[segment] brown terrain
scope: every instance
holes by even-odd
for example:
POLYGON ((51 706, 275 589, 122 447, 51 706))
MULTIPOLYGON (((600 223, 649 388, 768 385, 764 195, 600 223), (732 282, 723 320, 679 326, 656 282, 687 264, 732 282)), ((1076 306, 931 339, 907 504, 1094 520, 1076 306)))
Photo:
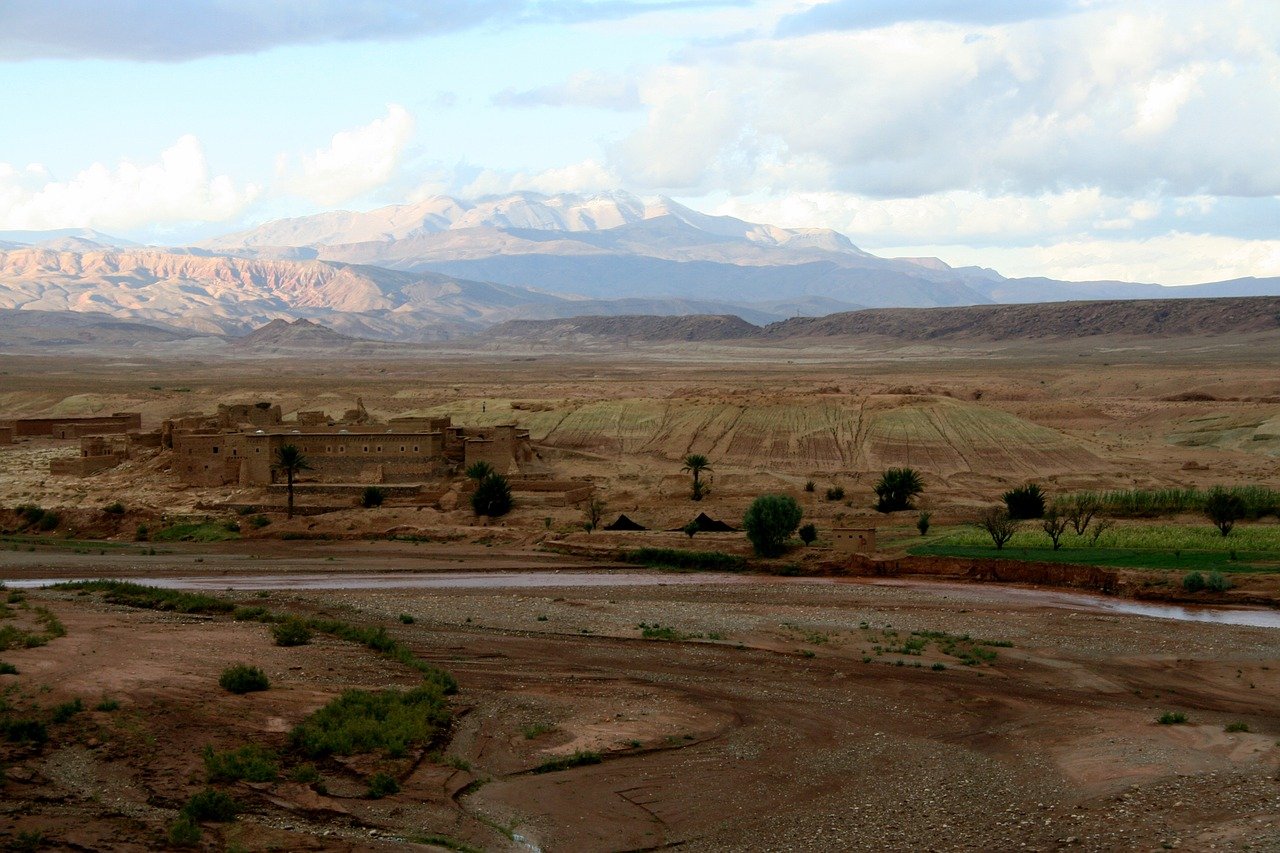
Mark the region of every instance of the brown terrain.
MULTIPOLYGON (((1241 336, 1205 320, 1076 338, 1048 312, 1029 324, 1062 332, 1001 340, 976 332, 890 336, 688 341, 591 334, 579 351, 556 351, 550 342, 491 339, 481 347, 356 357, 337 344, 325 355, 274 352, 207 362, 196 355, 7 355, 0 370, 0 412, 19 417, 142 411, 144 426, 229 401, 278 400, 285 411, 346 408, 358 395, 374 418, 450 414, 458 424, 518 423, 532 433, 538 474, 591 481, 613 517, 622 511, 651 529, 637 534, 582 532, 582 508, 519 500, 511 515, 482 524, 465 508, 390 503, 286 519, 263 490, 182 487, 161 450, 83 479, 50 476, 48 459, 74 453, 74 443, 41 438, 0 447, 4 504, 37 503, 65 515, 62 531, 4 542, 0 576, 11 581, 106 576, 191 584, 246 604, 378 627, 458 680, 450 728, 437 742, 396 760, 369 755, 320 763, 323 785, 288 781, 223 784, 247 809, 233 824, 204 824, 203 849, 782 850, 1280 850, 1280 645, 1276 629, 1153 617, 1155 611, 1117 611, 1114 597, 972 581, 847 578, 831 553, 789 557, 826 577, 657 573, 611 561, 618 542, 689 547, 679 527, 700 511, 736 525, 755 494, 793 493, 818 527, 873 524, 890 559, 913 533, 914 517, 886 519, 870 510, 870 485, 885 467, 910 464, 925 473, 925 504, 940 525, 963 522, 1009 487, 1034 478, 1048 490, 1280 483, 1280 340, 1263 315, 1241 336), (222 543, 134 543, 134 527, 175 518, 227 517, 226 503, 265 505, 270 525, 222 543), (712 460, 708 498, 693 504, 679 459, 694 451, 712 460), (378 769, 397 777, 399 793, 368 800, 363 780, 378 769), (600 763, 535 773, 547 760, 596 752, 600 763), (821 499, 831 484, 845 487, 848 503, 821 499), (1158 725, 1164 712, 1186 714, 1184 725, 1158 725), (981 639, 989 659, 962 658, 981 639)), ((287 732, 345 688, 413 687, 415 672, 356 644, 318 635, 310 645, 280 649, 260 622, 127 608, 91 594, 29 589, 9 624, 26 625, 44 605, 67 629, 44 646, 0 652, 19 672, 0 679, 13 713, 41 714, 79 697, 86 710, 50 727, 47 744, 1 743, 0 836, 57 849, 156 849, 183 802, 206 784, 200 750, 254 743, 288 753, 287 732), (218 688, 218 673, 236 661, 263 667, 273 689, 237 697, 218 688), (118 710, 94 710, 103 696, 119 700, 118 710)), ((700 534, 692 547, 746 553, 741 533, 700 534)), ((1275 575, 1242 578, 1240 591, 1265 597, 1275 575)))

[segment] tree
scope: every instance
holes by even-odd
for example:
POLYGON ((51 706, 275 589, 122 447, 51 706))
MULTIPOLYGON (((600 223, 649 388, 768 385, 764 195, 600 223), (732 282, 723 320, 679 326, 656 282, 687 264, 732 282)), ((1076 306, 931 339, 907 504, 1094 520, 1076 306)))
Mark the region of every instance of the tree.
POLYGON ((1101 502, 1094 494, 1087 492, 1083 492, 1073 496, 1064 504, 1065 514, 1077 536, 1082 536, 1088 528, 1093 518, 1101 509, 1101 502))
POLYGON ((466 467, 465 474, 468 478, 478 482, 483 480, 491 474, 495 473, 493 466, 487 461, 479 460, 466 467))
POLYGON ((997 550, 1001 550, 1012 537, 1017 530, 1019 525, 1016 520, 1012 519, 1005 508, 997 507, 992 507, 982 514, 977 522, 978 526, 990 535, 997 550))
POLYGON ((681 470, 692 474, 692 500, 700 502, 705 492, 705 488, 701 482, 701 473, 705 471, 711 471, 709 461, 705 455, 699 454, 689 454, 683 459, 684 464, 681 470))
POLYGON ((926 510, 921 510, 917 519, 916 526, 921 536, 927 536, 931 523, 931 513, 926 510))
POLYGON ((311 465, 300 449, 296 445, 288 444, 280 447, 277 451, 273 467, 285 475, 287 488, 287 518, 292 518, 294 509, 294 484, 295 476, 301 472, 311 470, 311 465))
POLYGON ((1046 503, 1044 495, 1038 484, 1028 483, 1022 486, 1006 491, 1002 497, 1010 517, 1016 520, 1041 518, 1045 515, 1046 503))
POLYGON ((495 473, 491 473, 480 480, 475 491, 471 497, 471 503, 474 513, 478 516, 499 517, 510 511, 512 504, 512 497, 509 484, 505 477, 495 473))
POLYGON ((586 521, 584 526, 588 533, 598 528, 603 517, 607 505, 603 499, 597 496, 592 496, 586 503, 583 510, 586 517, 586 521))
POLYGON ((796 530, 802 517, 802 509, 793 497, 782 495, 771 494, 757 497, 749 507, 744 517, 743 526, 757 554, 768 557, 777 556, 782 553, 786 541, 796 530))
POLYGON ((1053 507, 1046 513, 1041 525, 1044 532, 1050 537, 1054 552, 1061 547, 1061 538, 1069 524, 1068 519, 1060 514, 1057 508, 1053 507))
POLYGON ((807 546, 812 544, 817 539, 818 535, 817 530, 814 524, 810 523, 801 526, 798 530, 798 535, 802 542, 807 546))
POLYGON ((1235 522, 1245 517, 1246 513, 1246 508, 1243 500, 1240 496, 1219 487, 1211 490, 1205 499, 1204 512, 1209 519, 1220 531, 1223 537, 1228 536, 1234 526, 1235 522))
POLYGON ((365 508, 375 508, 381 506, 385 500, 385 491, 379 487, 370 485, 366 487, 363 491, 361 498, 361 505, 365 508))
POLYGON ((918 473, 913 468, 888 468, 874 487, 877 500, 875 508, 882 513, 886 513, 913 508, 912 500, 923 491, 923 483, 918 473))

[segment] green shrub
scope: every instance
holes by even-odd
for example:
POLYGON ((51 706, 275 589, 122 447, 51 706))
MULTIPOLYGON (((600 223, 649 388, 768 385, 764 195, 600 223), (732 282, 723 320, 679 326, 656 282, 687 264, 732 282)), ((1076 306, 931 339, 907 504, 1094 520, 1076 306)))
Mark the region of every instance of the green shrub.
POLYGON ((148 541, 149 537, 149 527, 145 524, 139 524, 136 529, 135 534, 135 541, 148 541))
POLYGON ((805 492, 809 493, 813 493, 816 489, 816 485, 813 480, 809 480, 805 483, 803 488, 805 492))
POLYGON ((361 502, 361 506, 365 508, 375 508, 380 506, 384 503, 386 495, 384 490, 376 486, 368 486, 362 491, 361 502))
POLYGON ((207 788, 191 797, 180 812, 180 817, 185 817, 196 823, 204 821, 221 822, 230 822, 241 809, 239 804, 227 794, 212 788, 207 788))
POLYGON ((1228 536, 1237 521, 1245 517, 1247 513, 1245 502, 1240 495, 1222 488, 1214 488, 1209 492, 1204 501, 1204 514, 1219 530, 1223 537, 1228 536))
POLYGON ((410 614, 406 613, 401 613, 399 616, 399 621, 403 624, 409 625, 415 623, 415 617, 410 614))
POLYGON ((930 527, 931 521, 931 512, 924 510, 919 512, 916 523, 917 529, 921 536, 926 536, 930 527))
POLYGON ((482 481, 491 475, 496 473, 490 463, 480 460, 469 465, 465 468, 465 472, 466 477, 478 482, 482 481))
POLYGON ((380 772, 373 775, 368 782, 367 797, 371 799, 379 799, 399 792, 400 787, 397 781, 388 774, 380 772))
POLYGON ((778 556, 783 552, 786 541, 796 530, 802 517, 802 511, 795 499, 789 496, 776 494, 757 497, 748 508, 743 521, 745 531, 757 554, 768 557, 778 556))
POLYGON ((1182 724, 1187 722, 1187 717, 1185 713, 1181 712, 1165 712, 1158 718, 1157 722, 1162 725, 1173 725, 1182 724))
POLYGON ((312 632, 304 621, 295 617, 290 617, 272 626, 271 631, 276 645, 283 647, 294 647, 309 644, 312 638, 312 632))
POLYGON ((61 519, 58 513, 50 511, 46 511, 38 521, 37 526, 40 531, 47 532, 54 530, 59 524, 61 519))
POLYGON ((1034 519, 1042 518, 1045 514, 1046 504, 1045 496, 1039 486, 1033 482, 1006 491, 1002 497, 1010 518, 1017 520, 1034 519))
POLYGON ((18 670, 15 665, 7 662, 0 661, 0 675, 18 675, 18 670))
POLYGON ((1242 722, 1231 722, 1223 728, 1226 733, 1248 733, 1250 730, 1249 724, 1242 722))
POLYGON ((41 744, 48 740, 47 727, 42 721, 28 719, 6 719, 0 721, 0 729, 6 740, 17 743, 32 743, 41 744))
POLYGON ((512 497, 509 484, 505 477, 496 473, 490 473, 480 480, 475 491, 471 497, 471 503, 474 513, 478 516, 499 517, 509 512, 512 505, 512 497))
POLYGON ((1210 592, 1219 593, 1227 591, 1233 586, 1232 582, 1219 571, 1211 571, 1205 578, 1204 588, 1210 592))
POLYGON ((1194 593, 1205 589, 1206 585, 1206 581, 1204 575, 1197 571, 1193 571, 1184 576, 1181 583, 1184 591, 1194 593))
POLYGON ((104 696, 95 707, 95 710, 101 712, 114 712, 120 708, 120 702, 116 699, 104 696))
POLYGON ((54 585, 56 589, 74 591, 101 592, 107 602, 132 607, 184 613, 213 615, 233 612, 237 608, 233 602, 202 593, 193 593, 148 586, 125 581, 109 580, 94 580, 90 581, 75 581, 54 585))
POLYGON ((550 759, 535 767, 532 772, 538 774, 553 772, 580 766, 599 764, 602 760, 599 752, 579 750, 568 756, 550 759))
POLYGON ((875 507, 879 512, 886 513, 913 508, 913 499, 923 491, 922 479, 913 468, 892 468, 885 471, 873 489, 877 497, 875 507))
POLYGON ((265 515, 259 514, 253 516, 250 520, 250 525, 255 528, 259 529, 269 525, 271 522, 265 515))
POLYGON ((84 710, 84 706, 80 698, 75 699, 55 706, 50 717, 55 724, 61 724, 66 722, 84 710))
POLYGON ((120 516, 124 514, 126 510, 122 502, 116 501, 104 507, 104 512, 108 514, 120 516))
POLYGON ((309 757, 359 754, 383 750, 393 757, 404 754, 411 747, 429 744, 442 732, 449 719, 443 691, 433 684, 406 691, 395 689, 379 691, 349 690, 311 715, 290 733, 290 745, 309 757))
POLYGON ((242 694, 268 690, 270 686, 268 677, 260 668, 243 664, 236 664, 223 670, 219 680, 220 686, 233 694, 242 694))
POLYGON ((314 764, 310 763, 304 763, 294 767, 289 774, 289 779, 295 782, 309 784, 320 781, 320 775, 314 764))
POLYGON ((192 818, 184 814, 179 816, 170 826, 168 833, 168 841, 171 846, 180 847, 194 847, 199 843, 202 837, 202 832, 200 828, 192 818))
POLYGON ((845 495, 845 489, 841 486, 833 486, 826 489, 826 499, 829 501, 839 501, 844 499, 845 495))
POLYGON ((811 523, 807 523, 799 528, 797 532, 800 539, 806 546, 810 545, 819 537, 815 525, 811 523))
POLYGON ((202 753, 209 782, 236 782, 242 780, 253 782, 274 782, 279 774, 279 759, 273 751, 251 744, 246 744, 237 749, 216 751, 207 745, 202 753))

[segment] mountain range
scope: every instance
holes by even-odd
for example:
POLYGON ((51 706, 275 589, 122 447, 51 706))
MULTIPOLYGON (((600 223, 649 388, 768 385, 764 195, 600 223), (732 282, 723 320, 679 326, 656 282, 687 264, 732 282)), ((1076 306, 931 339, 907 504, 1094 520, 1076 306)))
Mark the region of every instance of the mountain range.
POLYGON ((1011 279, 979 266, 954 268, 935 258, 880 258, 859 249, 844 236, 828 229, 789 229, 700 213, 668 199, 645 200, 619 192, 588 196, 518 193, 471 202, 442 196, 365 212, 342 211, 278 220, 187 247, 141 247, 86 228, 47 232, 0 232, 0 309, 94 312, 205 333, 239 335, 278 318, 316 320, 347 336, 404 341, 455 339, 511 319, 551 319, 592 315, 735 315, 757 326, 796 316, 818 316, 864 308, 929 307, 1081 300, 1280 295, 1280 278, 1246 279, 1175 288, 1110 281, 1073 283, 1041 278, 1011 279))

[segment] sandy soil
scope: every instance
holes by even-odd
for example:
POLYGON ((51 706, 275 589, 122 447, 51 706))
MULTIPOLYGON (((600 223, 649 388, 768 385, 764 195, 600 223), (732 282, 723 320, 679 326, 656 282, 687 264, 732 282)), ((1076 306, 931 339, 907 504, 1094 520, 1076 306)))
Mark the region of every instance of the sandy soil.
MULTIPOLYGON (((522 589, 236 592, 244 601, 380 625, 458 676, 457 719, 441 760, 397 766, 402 792, 377 802, 359 796, 368 763, 324 767, 328 797, 296 783, 235 786, 251 810, 228 827, 206 826, 206 842, 250 849, 383 849, 438 835, 475 848, 524 850, 735 849, 989 850, 994 849, 1269 849, 1279 845, 1280 681, 1275 630, 1182 623, 1016 604, 989 588, 779 584, 762 578, 735 584, 522 589), (1009 642, 988 665, 966 666, 931 642, 918 657, 884 650, 913 631, 941 631, 1009 642), (544 774, 528 772, 547 759, 581 749, 599 751, 603 763, 544 774), (683 640, 643 640, 639 624, 671 626, 683 640), (1185 725, 1157 725, 1165 710, 1187 713, 1185 725), (1249 732, 1224 733, 1231 722, 1248 723, 1249 732)), ((15 704, 45 708, 78 696, 91 708, 105 694, 122 701, 118 712, 88 711, 57 727, 44 748, 4 746, 5 779, 0 834, 40 830, 53 847, 151 849, 183 800, 203 785, 199 750, 250 741, 281 748, 288 728, 344 688, 412 684, 408 671, 349 644, 324 639, 301 648, 276 648, 263 625, 124 609, 87 597, 47 591, 30 595, 60 616, 68 635, 40 648, 4 653, 21 674, 0 677, 15 704), (237 698, 215 686, 221 667, 238 660, 264 667, 274 689, 237 698)))

